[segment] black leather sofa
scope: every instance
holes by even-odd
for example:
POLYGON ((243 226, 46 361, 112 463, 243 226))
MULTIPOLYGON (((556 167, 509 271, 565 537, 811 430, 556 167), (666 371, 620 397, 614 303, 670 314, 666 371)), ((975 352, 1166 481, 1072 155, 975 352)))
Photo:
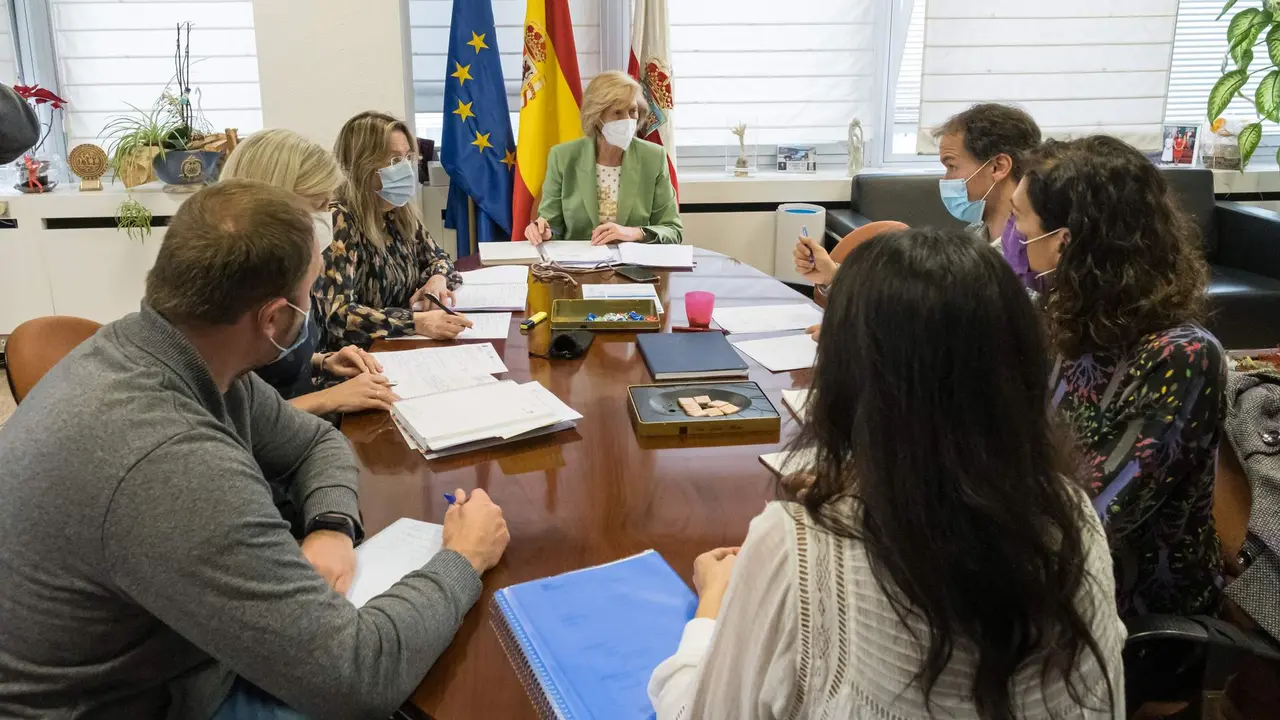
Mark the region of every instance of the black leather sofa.
MULTIPOLYGON (((1201 230, 1206 256, 1213 270, 1209 288, 1210 316, 1206 325, 1228 349, 1266 348, 1280 344, 1280 214, 1234 202, 1216 201, 1214 194, 1214 178, 1211 170, 1187 168, 1161 168, 1171 186, 1179 196, 1181 205, 1195 218, 1201 230)), ((890 173, 861 173, 852 180, 850 209, 827 210, 827 243, 832 245, 854 228, 876 220, 897 220, 912 226, 960 227, 964 226, 949 215, 940 201, 937 175, 890 173)))

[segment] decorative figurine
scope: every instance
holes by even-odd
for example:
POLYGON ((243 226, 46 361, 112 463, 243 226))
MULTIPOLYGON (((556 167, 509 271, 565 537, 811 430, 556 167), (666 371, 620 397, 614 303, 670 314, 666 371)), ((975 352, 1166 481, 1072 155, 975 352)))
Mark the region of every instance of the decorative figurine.
POLYGON ((858 118, 854 118, 850 124, 848 132, 848 175, 853 178, 863 167, 864 159, 864 140, 861 122, 858 118))
POLYGON ((745 137, 748 126, 744 123, 740 123, 731 129, 731 132, 738 137, 740 149, 740 153, 735 163, 734 177, 747 177, 750 173, 750 165, 747 157, 745 145, 745 137))

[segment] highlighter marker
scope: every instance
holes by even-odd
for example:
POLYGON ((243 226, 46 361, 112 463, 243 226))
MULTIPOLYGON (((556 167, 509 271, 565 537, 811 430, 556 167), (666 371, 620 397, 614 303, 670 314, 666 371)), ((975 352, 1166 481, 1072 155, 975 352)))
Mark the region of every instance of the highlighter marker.
POLYGON ((548 313, 540 311, 522 322, 520 326, 522 330, 529 330, 542 321, 546 319, 548 313))

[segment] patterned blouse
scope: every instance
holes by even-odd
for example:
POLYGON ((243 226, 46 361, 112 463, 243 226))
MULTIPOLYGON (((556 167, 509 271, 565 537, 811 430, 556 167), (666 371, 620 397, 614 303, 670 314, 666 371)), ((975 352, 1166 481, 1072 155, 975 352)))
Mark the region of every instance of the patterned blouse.
POLYGON ((1198 326, 1187 324, 1146 336, 1135 351, 1119 358, 1087 353, 1076 360, 1059 359, 1051 380, 1052 401, 1075 431, 1083 452, 1083 473, 1111 543, 1119 614, 1124 617, 1153 613, 1198 614, 1215 612, 1220 599, 1221 567, 1219 544, 1211 514, 1216 454, 1225 417, 1226 361, 1216 338, 1198 326))
POLYGON ((367 348, 375 339, 415 334, 413 313, 409 306, 412 295, 434 275, 445 275, 450 289, 458 287, 462 281, 447 253, 438 246, 420 224, 412 239, 403 239, 388 216, 385 227, 390 239, 382 249, 361 232, 351 211, 339 201, 330 205, 333 216, 333 242, 322 252, 326 267, 313 289, 314 299, 325 326, 325 336, 321 349, 332 350, 352 344, 367 348))

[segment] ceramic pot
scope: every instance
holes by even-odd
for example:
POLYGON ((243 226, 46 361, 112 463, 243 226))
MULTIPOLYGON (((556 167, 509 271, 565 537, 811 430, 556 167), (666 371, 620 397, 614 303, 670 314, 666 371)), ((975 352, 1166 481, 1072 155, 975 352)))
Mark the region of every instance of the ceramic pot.
POLYGON ((117 176, 127 189, 150 182, 157 178, 152 168, 153 160, 161 150, 158 146, 144 146, 136 148, 124 158, 122 158, 117 176))
POLYGON ((210 182, 215 178, 221 154, 213 151, 177 151, 171 150, 155 157, 151 165, 157 177, 168 185, 179 186, 198 186, 210 182))

